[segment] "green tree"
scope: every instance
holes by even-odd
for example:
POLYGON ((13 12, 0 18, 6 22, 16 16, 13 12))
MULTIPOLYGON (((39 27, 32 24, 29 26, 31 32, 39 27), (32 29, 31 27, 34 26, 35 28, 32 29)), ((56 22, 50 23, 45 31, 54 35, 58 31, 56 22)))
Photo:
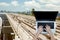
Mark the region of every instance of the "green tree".
POLYGON ((34 7, 31 12, 31 15, 34 16, 33 12, 35 11, 34 7))

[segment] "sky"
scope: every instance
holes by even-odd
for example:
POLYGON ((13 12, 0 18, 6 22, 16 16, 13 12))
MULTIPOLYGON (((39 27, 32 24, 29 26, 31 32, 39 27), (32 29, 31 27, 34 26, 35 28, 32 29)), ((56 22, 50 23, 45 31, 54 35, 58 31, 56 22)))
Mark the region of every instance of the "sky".
POLYGON ((51 10, 55 10, 60 11, 60 0, 0 0, 0 10, 13 11, 31 11, 33 7, 36 11, 43 11, 44 9, 44 11, 48 10, 46 11, 51 10))

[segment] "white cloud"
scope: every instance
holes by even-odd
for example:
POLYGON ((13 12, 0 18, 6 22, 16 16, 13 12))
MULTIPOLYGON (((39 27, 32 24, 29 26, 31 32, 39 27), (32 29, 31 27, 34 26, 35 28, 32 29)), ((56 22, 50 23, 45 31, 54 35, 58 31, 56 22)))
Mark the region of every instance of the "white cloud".
POLYGON ((41 7, 39 3, 34 0, 30 1, 28 1, 24 2, 25 7, 32 8, 40 8, 41 7))
POLYGON ((18 1, 13 1, 10 3, 14 6, 19 6, 18 1))
POLYGON ((60 5, 48 4, 47 4, 44 6, 48 9, 60 11, 60 5))
POLYGON ((48 8, 60 8, 60 5, 50 4, 52 3, 44 5, 48 8))
POLYGON ((50 3, 59 4, 60 2, 60 0, 37 0, 38 2, 45 3, 50 3))
POLYGON ((60 2, 60 0, 57 1, 57 0, 37 0, 37 1, 33 0, 32 1, 26 1, 26 2, 24 2, 24 5, 25 5, 26 9, 28 10, 33 8, 37 10, 60 10, 60 6, 59 5, 55 5, 58 4, 60 2), (42 4, 39 3, 46 3, 42 5, 42 4), (38 2, 37 2, 38 1, 38 2))
POLYGON ((50 2, 56 4, 60 3, 60 0, 49 0, 50 2))
POLYGON ((17 0, 12 0, 15 1, 17 0))
POLYGON ((15 0, 10 3, 2 2, 0 2, 0 6, 19 6, 18 1, 15 0))
MULTIPOLYGON (((60 11, 60 0, 36 0, 40 3, 43 3, 45 9, 50 10, 56 10, 60 11)), ((41 8, 41 9, 45 10, 42 8, 41 8)))
POLYGON ((52 7, 54 8, 59 6, 52 4, 46 4, 46 8, 47 7, 51 8, 49 7, 53 8, 52 7))
POLYGON ((39 2, 44 3, 48 3, 49 0, 36 0, 39 2))
POLYGON ((2 2, 1 1, 0 6, 9 6, 9 4, 4 2, 2 2))

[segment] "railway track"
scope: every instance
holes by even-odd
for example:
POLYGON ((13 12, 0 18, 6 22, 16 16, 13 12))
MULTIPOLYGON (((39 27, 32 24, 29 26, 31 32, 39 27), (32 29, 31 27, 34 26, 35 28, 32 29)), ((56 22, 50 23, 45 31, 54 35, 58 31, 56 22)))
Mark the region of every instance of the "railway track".
MULTIPOLYGON (((28 27, 31 27, 29 28, 30 30, 31 30, 32 33, 32 30, 31 29, 33 29, 35 31, 35 29, 34 26, 29 25, 29 23, 26 22, 26 21, 20 21, 24 23, 23 25, 25 24, 25 25, 27 25, 28 27), (30 29, 30 28, 32 28, 30 29)), ((33 33, 35 33, 33 32, 33 33)), ((24 19, 23 19, 24 20, 24 19)))
MULTIPOLYGON (((11 20, 12 18, 14 22, 15 20, 18 24, 19 22, 19 26, 20 24, 21 26, 32 38, 30 39, 33 39, 35 35, 34 36, 35 33, 35 29, 36 31, 35 26, 35 21, 34 17, 33 17, 26 15, 28 16, 24 15, 20 14, 22 15, 18 14, 20 15, 16 14, 8 14, 11 18, 11 20)), ((57 40, 59 40, 60 36, 59 38, 60 30, 60 25, 58 25, 56 29, 56 32, 54 36, 56 39, 57 40)), ((40 36, 39 36, 42 40, 50 40, 49 34, 45 35, 40 34, 40 36), (43 38, 44 38, 45 39, 43 39, 43 38)), ((17 30, 15 29, 17 32, 18 30, 17 28, 17 30)), ((16 33, 17 35, 18 33, 19 32, 16 33)), ((57 24, 58 24, 58 23, 57 22, 57 24)), ((19 36, 20 35, 18 35, 18 36, 19 36)), ((21 40, 22 40, 22 39, 21 38, 21 40)), ((27 39, 26 38, 26 40, 27 40, 27 39)))

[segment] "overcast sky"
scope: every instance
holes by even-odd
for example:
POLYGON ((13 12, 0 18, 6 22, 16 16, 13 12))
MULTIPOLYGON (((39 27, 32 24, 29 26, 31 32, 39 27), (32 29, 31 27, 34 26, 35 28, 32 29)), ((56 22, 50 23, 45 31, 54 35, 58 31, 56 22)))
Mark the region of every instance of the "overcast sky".
POLYGON ((0 0, 0 10, 4 10, 13 11, 28 11, 32 9, 33 8, 38 11, 39 10, 55 10, 60 11, 60 0, 0 0))

